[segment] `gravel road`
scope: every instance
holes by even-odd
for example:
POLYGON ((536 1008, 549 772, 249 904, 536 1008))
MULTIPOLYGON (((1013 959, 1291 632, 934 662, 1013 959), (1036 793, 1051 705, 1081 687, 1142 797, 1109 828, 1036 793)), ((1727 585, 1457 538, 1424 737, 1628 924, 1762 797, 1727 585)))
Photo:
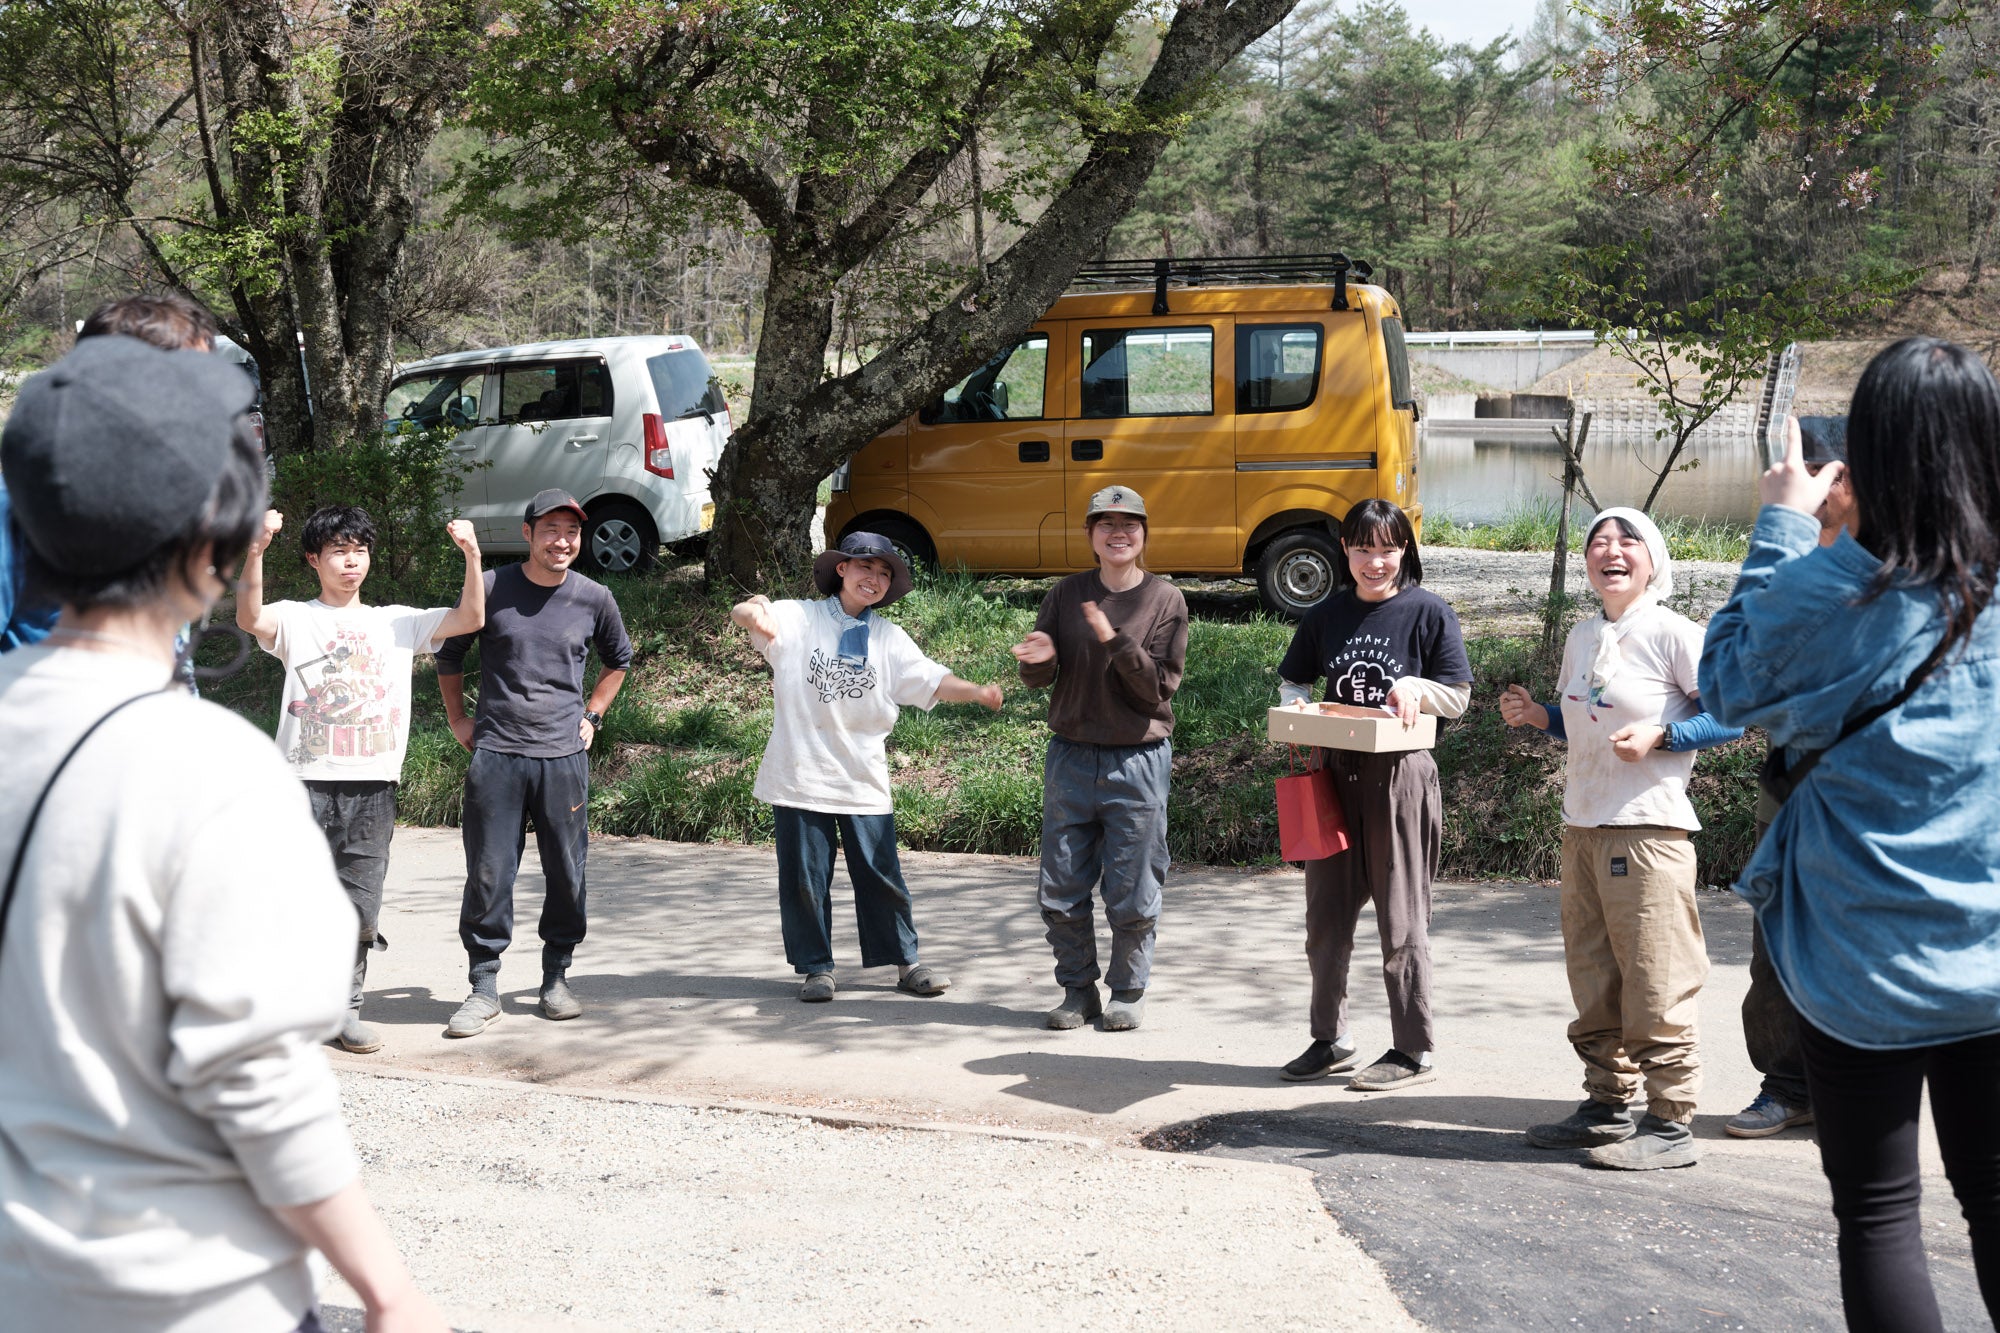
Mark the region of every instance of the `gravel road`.
MULTIPOLYGON (((421 1282, 461 1328, 485 1330, 1048 1327, 1416 1329, 1378 1270, 1323 1211, 1306 1172, 1126 1150, 1061 1136, 1020 1137, 889 1126, 839 1128, 800 1116, 699 1108, 502 1084, 342 1073, 345 1112, 364 1159, 365 1180, 421 1282)), ((353 1292, 335 1280, 326 1291, 329 1328, 358 1328, 353 1292)))

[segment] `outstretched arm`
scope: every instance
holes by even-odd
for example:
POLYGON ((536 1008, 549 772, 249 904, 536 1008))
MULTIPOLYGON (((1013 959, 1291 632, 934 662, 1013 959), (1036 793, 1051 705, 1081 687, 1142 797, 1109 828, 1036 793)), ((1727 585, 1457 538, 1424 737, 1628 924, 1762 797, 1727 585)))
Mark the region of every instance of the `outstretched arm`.
POLYGON ((936 690, 936 698, 943 702, 960 702, 981 704, 997 712, 1003 705, 1002 691, 997 684, 980 685, 965 680, 954 674, 948 674, 936 690))

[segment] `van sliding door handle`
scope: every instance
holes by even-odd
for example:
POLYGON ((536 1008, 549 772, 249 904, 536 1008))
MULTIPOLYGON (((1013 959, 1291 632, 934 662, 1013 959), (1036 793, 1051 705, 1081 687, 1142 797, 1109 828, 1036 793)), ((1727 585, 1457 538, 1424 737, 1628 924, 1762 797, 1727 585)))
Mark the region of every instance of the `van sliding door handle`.
POLYGON ((1018 451, 1019 462, 1028 463, 1045 463, 1050 461, 1051 455, 1050 446, 1047 441, 1024 441, 1019 444, 1018 451))
POLYGON ((579 446, 586 443, 595 442, 600 438, 596 433, 587 433, 585 434, 575 434, 569 437, 566 443, 572 446, 579 446))
POLYGON ((1099 439, 1080 439, 1071 441, 1071 458, 1075 461, 1086 461, 1101 460, 1103 456, 1103 442, 1099 439))

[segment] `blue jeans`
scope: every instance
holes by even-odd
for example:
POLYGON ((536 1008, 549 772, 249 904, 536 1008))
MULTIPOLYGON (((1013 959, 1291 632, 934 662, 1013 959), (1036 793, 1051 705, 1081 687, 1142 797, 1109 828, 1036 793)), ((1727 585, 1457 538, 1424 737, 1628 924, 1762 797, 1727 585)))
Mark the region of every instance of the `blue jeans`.
POLYGON ((1052 737, 1046 756, 1039 903, 1055 959, 1055 979, 1067 989, 1092 984, 1099 976, 1092 896, 1099 883, 1112 936, 1112 954, 1106 979, 1113 990, 1143 989, 1148 981, 1165 876, 1170 864, 1167 842, 1167 803, 1172 761, 1171 743, 1165 739, 1137 746, 1098 746, 1052 737))
POLYGON ((833 971, 831 889, 835 843, 841 844, 853 889, 863 968, 915 964, 918 959, 918 938, 912 919, 911 900, 900 869, 893 814, 835 814, 774 805, 782 930, 787 960, 800 975, 833 971))

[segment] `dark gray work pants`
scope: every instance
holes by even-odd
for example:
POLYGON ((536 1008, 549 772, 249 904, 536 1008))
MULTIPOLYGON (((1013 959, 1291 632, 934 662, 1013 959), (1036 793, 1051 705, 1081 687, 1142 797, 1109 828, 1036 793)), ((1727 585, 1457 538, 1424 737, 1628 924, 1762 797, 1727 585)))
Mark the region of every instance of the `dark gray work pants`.
POLYGON ((338 879, 360 918, 350 1006, 357 1011, 361 1008, 368 953, 388 946, 378 929, 389 853, 395 824, 397 784, 386 780, 356 781, 311 781, 305 781, 314 820, 328 840, 338 879))
POLYGON ((1167 804, 1172 762, 1171 742, 1165 739, 1138 746, 1098 746, 1052 737, 1046 756, 1039 903, 1055 958, 1055 979, 1066 988, 1084 986, 1104 975, 1113 990, 1143 989, 1148 981, 1164 881, 1170 862, 1167 843, 1167 804), (1099 973, 1092 896, 1100 881, 1105 913, 1111 929, 1112 949, 1108 973, 1099 973))
POLYGON ((501 955, 511 943, 514 923, 513 888, 525 847, 527 821, 532 818, 546 890, 539 926, 544 974, 566 972, 586 931, 585 866, 588 841, 588 755, 583 751, 557 758, 536 758, 481 749, 474 751, 465 784, 462 831, 467 863, 467 878, 461 912, 460 932, 475 987, 482 975, 498 974, 501 955))
POLYGON ((1306 951, 1312 976, 1310 1023, 1312 1038, 1329 1042, 1348 1034, 1347 1017, 1349 972, 1361 907, 1373 902, 1380 936, 1393 1046, 1412 1058, 1434 1049, 1431 1009, 1431 962, 1428 938, 1432 885, 1441 845, 1441 796, 1437 768, 1429 751, 1378 753, 1324 751, 1351 839, 1348 849, 1331 857, 1305 863, 1306 951))
MULTIPOLYGON (((1752 948, 1749 966, 1750 984, 1740 1007, 1746 1046, 1753 1067, 1763 1076, 1760 1091, 1791 1109, 1809 1109, 1811 1104, 1797 1013, 1774 971, 1760 931, 1753 918, 1752 948)), ((1761 796, 1755 833, 1760 843, 1769 824, 1761 796)), ((1776 806, 1770 806, 1769 817, 1775 817, 1776 806)))

